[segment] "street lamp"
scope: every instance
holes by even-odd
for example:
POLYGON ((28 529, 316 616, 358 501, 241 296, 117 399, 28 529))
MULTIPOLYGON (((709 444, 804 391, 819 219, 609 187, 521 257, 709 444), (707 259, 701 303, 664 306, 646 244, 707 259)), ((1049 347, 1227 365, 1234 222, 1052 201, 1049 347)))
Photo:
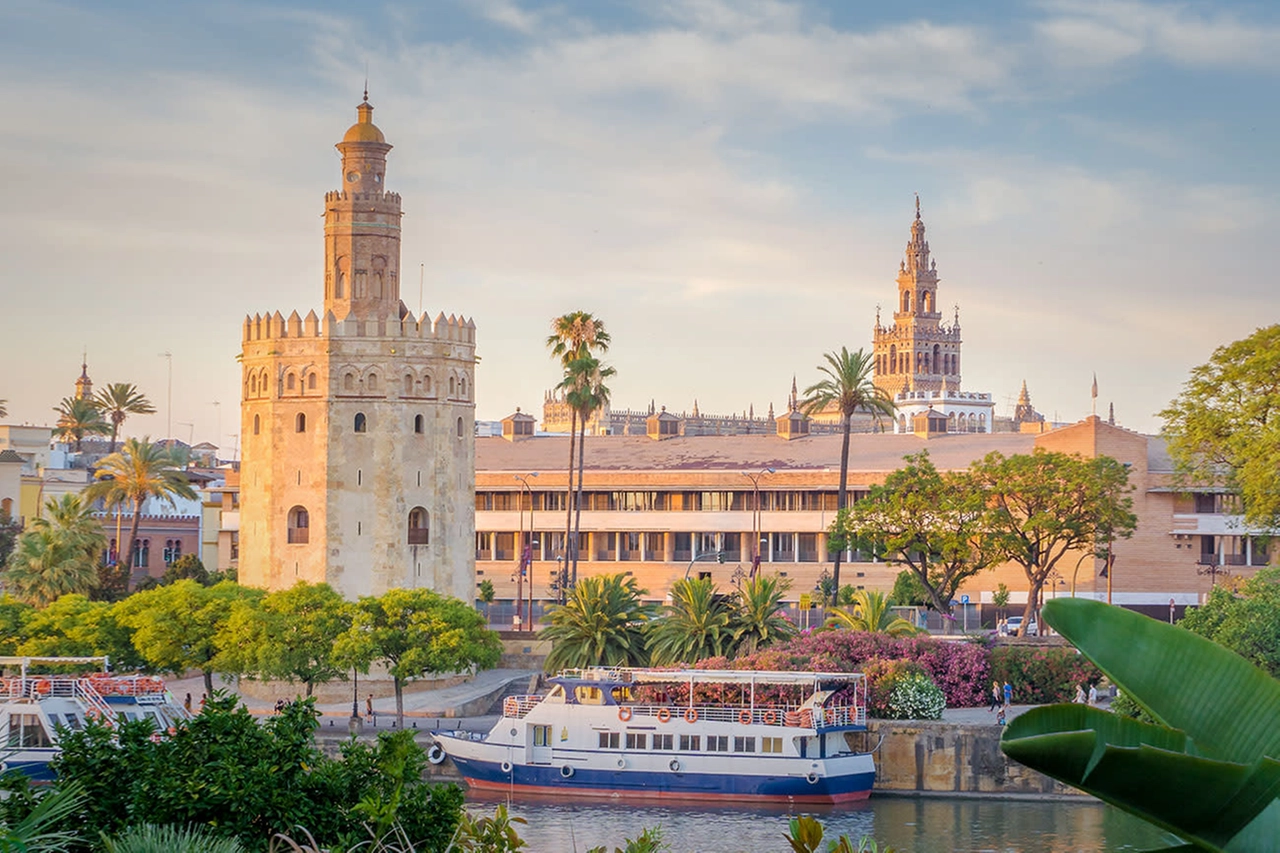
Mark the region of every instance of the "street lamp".
MULTIPOLYGON (((514 626, 516 631, 521 630, 521 615, 523 607, 523 583, 526 567, 530 565, 532 560, 531 547, 525 540, 523 510, 523 493, 519 493, 518 497, 520 516, 519 551, 517 577, 517 596, 514 626)), ((524 476, 520 475, 514 475, 514 479, 522 484, 523 490, 529 494, 530 500, 530 539, 533 534, 534 510, 532 491, 526 477, 538 477, 538 472, 534 471, 524 476)), ((530 621, 532 618, 532 576, 530 572, 530 600, 529 607, 530 621)))
POLYGON ((752 565, 750 573, 753 578, 758 571, 760 562, 761 522, 761 514, 759 480, 763 475, 776 473, 776 468, 766 467, 755 473, 741 471, 742 475, 752 481, 754 493, 753 520, 752 545, 752 565))

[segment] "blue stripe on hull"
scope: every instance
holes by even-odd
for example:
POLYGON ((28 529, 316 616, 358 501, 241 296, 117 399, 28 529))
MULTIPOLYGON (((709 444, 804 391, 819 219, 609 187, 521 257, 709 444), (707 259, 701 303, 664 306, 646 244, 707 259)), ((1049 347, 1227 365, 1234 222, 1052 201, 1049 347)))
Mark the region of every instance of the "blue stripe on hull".
POLYGON ((578 789, 614 791, 623 794, 788 798, 793 797, 844 799, 872 789, 875 771, 831 777, 820 777, 812 784, 804 777, 780 775, 744 775, 575 768, 573 776, 565 778, 557 765, 514 765, 510 772, 504 772, 499 763, 451 756, 460 773, 467 779, 491 787, 495 785, 536 788, 555 788, 567 791, 578 789))

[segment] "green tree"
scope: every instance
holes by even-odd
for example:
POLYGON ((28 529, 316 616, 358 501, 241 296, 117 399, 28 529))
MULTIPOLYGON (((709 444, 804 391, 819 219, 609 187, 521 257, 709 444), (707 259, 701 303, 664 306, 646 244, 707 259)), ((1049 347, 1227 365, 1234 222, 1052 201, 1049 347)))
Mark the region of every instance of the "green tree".
MULTIPOLYGON (((803 411, 810 415, 833 406, 840 412, 842 427, 841 459, 837 499, 837 513, 846 507, 847 497, 848 462, 852 415, 859 410, 868 411, 877 422, 882 415, 892 416, 894 408, 892 401, 884 390, 874 384, 874 358, 861 349, 852 354, 843 346, 839 353, 825 353, 823 357, 827 363, 817 368, 824 378, 806 388, 800 405, 803 411)), ((835 591, 839 589, 840 569, 844 548, 836 548, 832 576, 835 591)), ((830 598, 832 605, 837 600, 834 590, 830 598)))
POLYGON ((857 591, 853 605, 847 609, 834 609, 828 614, 826 626, 836 628, 886 634, 897 637, 910 636, 918 633, 916 628, 909 622, 896 615, 890 607, 888 598, 882 593, 863 589, 857 591))
POLYGON ((1179 624, 1186 629, 1235 652, 1275 677, 1280 679, 1280 568, 1268 568, 1245 581, 1238 596, 1223 586, 1217 586, 1211 591, 1208 601, 1201 607, 1190 609, 1179 624))
POLYGON ((152 414, 156 411, 150 400, 131 383, 112 383, 98 390, 94 399, 94 404, 106 417, 110 424, 110 453, 115 453, 119 429, 129 415, 139 415, 152 414))
POLYGON ((222 579, 216 577, 207 570, 200 559, 194 554, 184 554, 171 564, 166 570, 160 579, 160 584, 170 584, 179 580, 188 579, 193 580, 205 586, 210 586, 222 579))
POLYGON ((236 603, 260 601, 263 592, 226 581, 207 588, 191 580, 182 580, 173 584, 139 592, 115 604, 113 611, 118 624, 134 631, 132 643, 150 670, 178 675, 194 668, 203 673, 206 693, 212 694, 214 672, 238 674, 237 666, 244 656, 236 652, 225 653, 219 642, 225 641, 225 629, 236 603))
POLYGON ((0 570, 6 564, 10 555, 13 551, 18 537, 22 531, 22 524, 9 513, 0 508, 0 570))
POLYGON ((970 472, 984 492, 989 509, 982 522, 987 545, 996 557, 1022 566, 1030 587, 1019 633, 1025 632, 1032 621, 1042 588, 1053 571, 1068 553, 1094 550, 1096 543, 1131 537, 1136 526, 1126 468, 1117 460, 1104 455, 1089 459, 1037 448, 1032 455, 1020 454, 1006 457, 995 451, 973 465, 970 472))
POLYGON ((1164 420, 1163 434, 1184 484, 1208 485, 1222 483, 1242 496, 1246 518, 1260 525, 1273 526, 1280 517, 1280 402, 1280 324, 1260 328, 1249 337, 1217 348, 1208 362, 1193 369, 1181 393, 1159 416, 1164 420))
POLYGON ((234 606, 219 644, 226 654, 238 657, 236 669, 259 676, 305 684, 305 697, 312 697, 314 685, 345 677, 346 665, 334 656, 334 647, 337 639, 350 629, 352 621, 351 609, 342 597, 327 584, 310 584, 302 580, 290 589, 269 593, 259 601, 239 601, 234 606))
POLYGON ((651 664, 659 666, 691 662, 724 654, 732 641, 731 622, 731 609, 727 598, 719 593, 710 578, 685 579, 673 583, 670 591, 671 603, 664 607, 664 614, 648 623, 646 644, 651 664))
POLYGON ((22 628, 23 637, 16 650, 17 654, 25 656, 107 656, 118 671, 139 668, 144 663, 132 645, 132 631, 117 622, 111 604, 95 601, 82 594, 68 594, 62 596, 42 610, 36 611, 27 618, 22 628))
POLYGON ((186 458, 161 444, 130 438, 124 444, 121 450, 102 459, 95 473, 95 481, 84 490, 90 500, 102 499, 109 505, 131 504, 132 514, 127 547, 118 553, 116 583, 126 591, 143 505, 149 496, 172 504, 175 497, 197 498, 184 471, 186 458))
POLYGON ((372 662, 381 662, 393 679, 399 725, 403 728, 403 687, 405 682, 432 673, 456 673, 475 667, 486 669, 496 665, 501 655, 501 643, 496 633, 487 629, 484 617, 473 608, 456 599, 444 597, 428 589, 393 589, 379 597, 362 596, 354 606, 350 626, 335 642, 334 657, 345 666, 354 666, 366 672, 372 662))
MULTIPOLYGON (((587 354, 573 361, 568 365, 565 378, 558 387, 565 392, 565 400, 576 413, 580 432, 577 444, 578 458, 574 505, 573 541, 579 541, 582 495, 585 464, 585 427, 594 413, 609 402, 610 390, 603 382, 615 375, 614 369, 603 365, 601 361, 587 354)), ((575 547, 570 575, 576 580, 578 555, 575 547)))
POLYGON ((486 604, 490 604, 495 600, 496 592, 493 584, 490 579, 485 579, 478 584, 478 597, 480 601, 486 604))
POLYGON ((968 472, 940 473, 925 451, 904 457, 905 466, 892 472, 882 485, 873 486, 865 498, 854 505, 843 518, 846 533, 868 543, 887 560, 906 565, 925 593, 929 607, 950 618, 951 604, 963 582, 993 565, 996 555, 988 539, 983 536, 987 508, 982 491, 968 472))
POLYGON ((60 596, 71 593, 87 593, 98 585, 98 562, 105 545, 105 539, 89 505, 76 495, 68 494, 45 502, 46 516, 33 520, 29 530, 19 538, 17 548, 11 556, 5 574, 6 584, 17 597, 39 607, 45 607, 60 596))
POLYGON ((25 624, 35 611, 32 606, 16 599, 7 593, 0 593, 0 655, 11 656, 15 654, 18 646, 25 638, 25 624))
POLYGON ((108 433, 110 428, 92 399, 66 396, 54 410, 59 416, 56 426, 56 433, 61 440, 74 443, 76 452, 81 452, 84 437, 90 435, 100 435, 108 433))
POLYGON ((789 581, 777 577, 758 574, 744 582, 735 599, 735 609, 732 618, 734 653, 738 655, 749 655, 795 636, 798 630, 783 614, 783 597, 790 586, 789 581))
MULTIPOLYGON (((582 357, 607 352, 612 339, 605 329, 603 321, 584 311, 575 311, 553 319, 551 323, 552 333, 545 343, 567 375, 570 364, 582 357)), ((566 493, 565 559, 576 561, 577 553, 577 541, 572 541, 574 496, 573 476, 578 427, 578 409, 571 405, 571 423, 568 474, 566 493)), ((585 436, 585 423, 581 428, 585 436)), ((576 583, 576 573, 572 580, 576 583)))
POLYGON ((634 578, 619 574, 583 578, 569 593, 565 604, 551 607, 547 615, 548 626, 539 633, 539 638, 552 641, 552 649, 545 662, 548 671, 574 667, 603 666, 640 666, 645 664, 645 625, 655 616, 656 606, 640 601, 646 591, 639 588, 634 578))
MULTIPOLYGON (((930 603, 928 594, 914 572, 909 569, 905 569, 896 574, 894 586, 888 596, 892 606, 910 607, 926 606, 930 603)), ((853 604, 852 599, 850 601, 841 604, 853 604)))

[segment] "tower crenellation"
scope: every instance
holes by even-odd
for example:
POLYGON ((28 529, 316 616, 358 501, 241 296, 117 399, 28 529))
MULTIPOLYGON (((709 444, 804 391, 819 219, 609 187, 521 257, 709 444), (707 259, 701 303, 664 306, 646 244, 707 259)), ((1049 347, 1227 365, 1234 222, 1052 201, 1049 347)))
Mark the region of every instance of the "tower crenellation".
POLYGON ((412 315, 399 297, 401 195, 383 189, 390 145, 375 124, 367 97, 357 108, 357 120, 336 146, 341 155, 343 188, 325 193, 323 308, 319 310, 270 311, 245 317, 242 333, 242 441, 241 578, 245 583, 277 590, 302 580, 329 583, 349 597, 379 593, 394 587, 425 587, 469 601, 474 595, 474 425, 475 323, 461 315, 412 315))

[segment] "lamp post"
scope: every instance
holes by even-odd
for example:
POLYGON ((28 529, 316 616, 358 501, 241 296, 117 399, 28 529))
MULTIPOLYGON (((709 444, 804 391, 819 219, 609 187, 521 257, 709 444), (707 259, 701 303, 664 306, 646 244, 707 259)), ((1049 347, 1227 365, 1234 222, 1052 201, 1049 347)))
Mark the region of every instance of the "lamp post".
POLYGON ((761 515, 759 480, 763 475, 776 473, 776 468, 766 467, 755 473, 744 471, 740 473, 752 481, 754 493, 752 542, 752 565, 749 576, 754 577, 759 570, 760 558, 760 537, 761 515))
MULTIPOLYGON (((521 630, 521 615, 523 607, 523 583, 526 567, 531 565, 531 545, 526 543, 525 539, 523 509, 523 493, 518 495, 520 515, 519 552, 517 575, 517 596, 514 626, 516 631, 521 630)), ((523 491, 528 493, 530 498, 530 539, 533 534, 534 508, 531 488, 526 477, 537 477, 539 473, 535 471, 525 475, 514 475, 514 479, 522 484, 523 491)), ((529 618, 532 619, 532 574, 530 571, 530 589, 529 618)))

